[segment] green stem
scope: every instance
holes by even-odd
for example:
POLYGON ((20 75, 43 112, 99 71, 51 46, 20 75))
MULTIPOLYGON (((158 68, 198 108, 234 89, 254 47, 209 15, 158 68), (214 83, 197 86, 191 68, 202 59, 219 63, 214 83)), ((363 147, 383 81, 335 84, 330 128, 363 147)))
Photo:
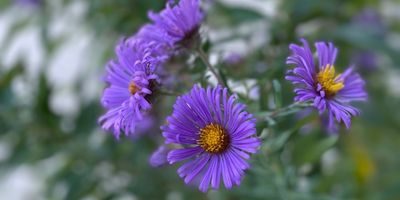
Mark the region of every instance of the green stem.
POLYGON ((309 103, 301 103, 297 102, 284 107, 280 108, 273 111, 259 113, 260 117, 266 118, 272 118, 285 116, 293 113, 299 109, 311 106, 311 104, 309 103), (292 111, 294 112, 291 112, 292 111))
POLYGON ((225 87, 227 87, 227 85, 223 80, 219 73, 218 74, 216 70, 209 62, 208 57, 204 51, 203 52, 202 48, 198 48, 197 51, 198 55, 203 62, 207 67, 213 74, 217 79, 219 84, 220 84, 225 87))
POLYGON ((171 96, 179 96, 180 94, 178 92, 174 91, 160 89, 157 91, 160 95, 171 96))

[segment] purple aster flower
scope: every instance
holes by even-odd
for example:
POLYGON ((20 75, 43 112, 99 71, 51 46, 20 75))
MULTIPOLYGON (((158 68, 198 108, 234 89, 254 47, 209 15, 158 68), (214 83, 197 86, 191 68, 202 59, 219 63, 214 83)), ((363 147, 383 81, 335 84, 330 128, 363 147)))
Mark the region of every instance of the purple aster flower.
POLYGON ((165 43, 172 47, 180 43, 190 43, 197 34, 201 22, 203 18, 203 14, 200 8, 200 0, 181 0, 177 5, 173 6, 171 2, 166 4, 166 8, 159 13, 149 12, 149 17, 153 22, 153 24, 146 25, 139 30, 138 36, 147 39, 165 43))
POLYGON ((365 83, 358 74, 353 72, 352 66, 346 70, 341 74, 336 74, 334 64, 337 54, 337 50, 332 43, 319 42, 315 43, 318 60, 318 65, 314 63, 312 52, 306 40, 302 40, 303 46, 291 44, 289 48, 293 54, 287 58, 287 64, 295 65, 294 70, 289 70, 286 79, 292 82, 296 87, 295 91, 296 95, 295 100, 299 102, 313 101, 316 108, 323 114, 326 109, 328 113, 328 121, 329 127, 335 127, 334 119, 339 122, 343 122, 348 129, 351 124, 351 117, 359 114, 359 110, 349 104, 353 101, 361 101, 366 100, 367 94, 364 88, 365 83))
POLYGON ((157 67, 168 58, 157 51, 157 45, 152 42, 143 41, 132 37, 131 39, 123 40, 117 45, 116 50, 117 59, 108 62, 105 80, 109 85, 104 91, 101 101, 102 104, 108 111, 98 119, 101 124, 103 129, 113 131, 116 138, 118 139, 122 130, 125 134, 131 136, 135 133, 135 129, 138 124, 142 122, 144 118, 148 116, 148 112, 151 108, 150 96, 153 94, 153 90, 159 81, 159 77, 155 72, 157 67))
POLYGON ((153 167, 160 167, 166 164, 167 164, 167 155, 169 151, 169 150, 165 145, 161 145, 156 151, 152 153, 151 157, 149 159, 149 164, 153 167))
POLYGON ((128 138, 135 140, 144 135, 154 135, 155 132, 156 134, 158 130, 155 129, 156 125, 157 124, 152 112, 149 113, 145 112, 144 112, 145 114, 142 120, 140 120, 140 123, 137 123, 134 130, 134 134, 130 134, 128 138))
MULTIPOLYGON (((387 27, 383 21, 382 18, 376 9, 370 8, 364 8, 363 10, 353 17, 352 24, 355 28, 356 27, 362 31, 371 35, 377 40, 383 40, 387 32, 387 27)), ((372 72, 378 69, 378 55, 371 49, 364 49, 362 50, 355 51, 352 57, 353 64, 354 62, 359 70, 363 72, 372 72)))
POLYGON ((243 56, 241 54, 233 52, 232 52, 228 54, 223 58, 224 63, 231 65, 235 65, 238 64, 243 61, 243 56))
POLYGON ((378 58, 376 54, 372 51, 366 50, 361 50, 363 51, 359 51, 353 54, 352 58, 352 62, 355 63, 355 64, 360 71, 362 70, 362 72, 372 72, 378 69, 378 58))
POLYGON ((190 92, 178 98, 173 108, 174 108, 172 115, 167 118, 168 124, 162 127, 163 133, 167 144, 172 143, 183 145, 181 149, 175 149, 170 151, 167 158, 170 164, 182 161, 187 162, 178 169, 178 173, 184 180, 187 184, 195 180, 199 185, 199 189, 204 192, 208 190, 209 186, 215 189, 219 188, 222 176, 225 187, 229 189, 234 185, 239 185, 244 174, 244 170, 250 167, 247 161, 250 153, 255 153, 260 145, 260 140, 256 137, 255 118, 250 114, 244 111, 245 105, 235 102, 235 97, 228 95, 227 89, 219 86, 215 88, 209 87, 205 89, 195 85, 190 92))
POLYGON ((17 4, 25 6, 34 7, 38 7, 42 5, 42 0, 15 0, 14 2, 17 4))
POLYGON ((363 31, 367 31, 371 34, 372 34, 376 37, 380 38, 384 37, 387 31, 387 28, 380 15, 376 9, 370 8, 363 8, 365 9, 361 10, 358 14, 353 17, 352 21, 354 25, 363 27, 363 31))

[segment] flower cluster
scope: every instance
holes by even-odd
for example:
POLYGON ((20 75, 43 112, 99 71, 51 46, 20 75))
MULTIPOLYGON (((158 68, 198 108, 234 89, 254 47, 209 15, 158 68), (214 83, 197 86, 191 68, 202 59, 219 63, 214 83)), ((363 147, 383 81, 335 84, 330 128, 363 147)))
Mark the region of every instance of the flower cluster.
MULTIPOLYGON (((172 113, 161 128, 165 143, 148 159, 151 166, 158 167, 179 162, 185 162, 177 171, 186 184, 196 183, 201 191, 206 192, 209 188, 218 189, 222 183, 227 189, 240 184, 245 172, 250 166, 248 162, 250 155, 256 153, 261 145, 261 140, 257 137, 256 118, 245 110, 246 106, 236 101, 236 94, 229 94, 229 89, 225 86, 208 87, 204 88, 199 85, 194 85, 190 91, 178 97, 173 107, 172 113)), ((135 136, 139 134, 138 128, 144 124, 149 117, 152 106, 152 97, 162 85, 158 71, 181 48, 191 48, 194 44, 199 46, 199 27, 204 17, 199 0, 182 0, 176 4, 170 0, 165 9, 158 13, 150 12, 149 17, 153 22, 143 26, 135 35, 120 41, 115 50, 117 58, 109 62, 104 80, 108 85, 103 94, 101 102, 107 112, 99 118, 102 128, 113 132, 118 139, 122 132, 129 136, 135 136)), ((292 53, 287 59, 287 64, 295 66, 293 70, 289 70, 286 79, 295 84, 296 102, 306 102, 311 101, 323 116, 327 116, 329 120, 328 127, 336 126, 335 120, 344 123, 348 129, 351 123, 351 118, 360 112, 349 103, 353 101, 366 100, 367 95, 364 89, 364 82, 358 74, 354 73, 351 67, 340 74, 336 74, 335 61, 338 50, 332 43, 319 42, 315 44, 319 63, 314 63, 314 57, 306 40, 302 40, 303 46, 293 44, 289 47, 292 53)), ((206 58, 203 51, 199 49, 199 55, 212 72, 218 75, 206 58)))
POLYGON ((183 0, 177 5, 172 7, 168 3, 166 8, 158 14, 151 12, 148 14, 155 23, 145 25, 134 35, 127 39, 121 40, 115 51, 118 59, 110 61, 107 67, 107 73, 104 80, 110 85, 104 91, 101 103, 108 110, 99 120, 103 129, 113 131, 116 138, 119 138, 121 131, 130 136, 139 134, 135 130, 136 126, 145 118, 151 108, 151 97, 160 81, 159 77, 157 74, 157 68, 162 66, 168 59, 179 42, 189 38, 197 31, 203 17, 198 0, 183 0))

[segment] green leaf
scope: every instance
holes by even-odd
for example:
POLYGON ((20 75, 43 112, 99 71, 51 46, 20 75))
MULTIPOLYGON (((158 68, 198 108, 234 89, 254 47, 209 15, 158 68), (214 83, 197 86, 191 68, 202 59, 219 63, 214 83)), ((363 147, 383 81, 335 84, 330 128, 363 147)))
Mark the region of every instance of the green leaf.
POLYGON ((276 108, 278 108, 282 107, 282 89, 281 85, 278 80, 274 79, 272 82, 273 87, 274 91, 274 96, 275 104, 276 108))
POLYGON ((333 146, 335 145, 338 140, 338 136, 331 136, 325 137, 327 136, 323 135, 324 138, 320 139, 319 134, 311 134, 300 138, 295 142, 295 146, 293 150, 294 154, 293 157, 296 164, 299 165, 307 163, 313 163, 319 160, 323 153, 325 152, 333 146))

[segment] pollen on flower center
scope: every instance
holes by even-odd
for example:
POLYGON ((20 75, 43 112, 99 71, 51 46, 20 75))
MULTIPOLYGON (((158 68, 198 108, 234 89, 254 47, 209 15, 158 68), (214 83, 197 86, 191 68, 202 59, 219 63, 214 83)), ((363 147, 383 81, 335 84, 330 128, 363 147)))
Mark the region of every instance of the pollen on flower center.
POLYGON ((132 81, 129 85, 129 91, 132 95, 139 91, 139 87, 133 82, 132 81))
POLYGON ((334 66, 330 65, 327 65, 324 69, 317 74, 317 80, 320 85, 321 85, 327 96, 332 96, 334 95, 344 87, 344 85, 342 81, 338 81, 338 77, 341 75, 335 75, 335 70, 334 66))
POLYGON ((230 140, 229 136, 226 131, 221 125, 212 123, 206 126, 200 130, 200 137, 198 141, 197 142, 199 146, 203 148, 206 152, 213 153, 220 153, 222 152, 228 147, 230 140))

